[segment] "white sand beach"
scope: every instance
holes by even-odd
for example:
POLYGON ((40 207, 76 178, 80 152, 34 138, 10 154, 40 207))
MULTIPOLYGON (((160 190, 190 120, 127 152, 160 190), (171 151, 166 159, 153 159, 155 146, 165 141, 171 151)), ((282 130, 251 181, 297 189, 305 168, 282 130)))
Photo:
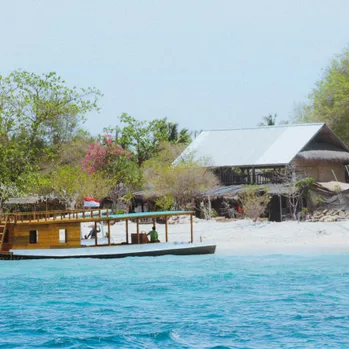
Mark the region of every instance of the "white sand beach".
MULTIPOLYGON (((342 252, 349 251, 349 220, 338 222, 300 222, 288 221, 280 223, 268 222, 254 222, 247 220, 224 222, 197 220, 194 226, 194 241, 215 242, 217 246, 216 254, 285 254, 335 252, 342 252)), ((190 241, 190 225, 188 221, 184 219, 181 223, 173 224, 169 224, 169 242, 190 241)), ((111 239, 114 243, 125 241, 125 222, 119 222, 111 227, 111 239)), ((157 224, 157 229, 161 241, 165 241, 165 224, 157 224)), ((82 228, 82 237, 89 233, 89 224, 84 224, 82 228)), ((129 233, 136 233, 136 223, 129 223, 129 233)), ((147 232, 151 229, 151 224, 142 224, 140 230, 147 232)), ((99 244, 106 243, 106 239, 99 238, 99 244)), ((87 244, 94 244, 94 240, 89 239, 87 244)), ((97 234, 100 238, 101 233, 97 234)))

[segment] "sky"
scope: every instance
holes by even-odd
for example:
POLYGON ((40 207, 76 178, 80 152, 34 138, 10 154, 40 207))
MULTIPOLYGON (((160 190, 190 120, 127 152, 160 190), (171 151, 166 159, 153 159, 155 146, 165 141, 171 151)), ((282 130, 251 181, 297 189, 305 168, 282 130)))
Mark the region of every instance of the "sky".
POLYGON ((125 112, 141 120, 167 117, 169 121, 178 122, 180 127, 196 130, 255 127, 264 115, 278 113, 277 121, 287 120, 293 116, 294 106, 304 101, 330 61, 349 44, 349 27, 348 23, 349 1, 345 0, 121 0, 0 0, 1 21, 0 74, 5 76, 18 68, 39 74, 54 71, 65 79, 69 86, 85 87, 96 86, 104 95, 99 104, 101 111, 90 113, 84 126, 94 135, 102 132, 103 128, 118 124, 118 116, 125 112))

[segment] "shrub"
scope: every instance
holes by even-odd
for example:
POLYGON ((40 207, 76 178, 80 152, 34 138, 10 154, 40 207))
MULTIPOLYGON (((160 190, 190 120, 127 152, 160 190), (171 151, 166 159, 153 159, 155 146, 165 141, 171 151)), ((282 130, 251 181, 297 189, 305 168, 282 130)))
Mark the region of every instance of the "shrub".
POLYGON ((303 216, 308 214, 309 213, 308 208, 303 208, 300 212, 301 216, 302 214, 303 216))
POLYGON ((268 204, 270 200, 267 188, 261 188, 257 186, 251 185, 244 189, 243 189, 239 196, 245 216, 250 218, 256 221, 265 211, 268 204))
POLYGON ((174 205, 174 199, 172 195, 164 195, 155 201, 156 209, 158 209, 161 211, 163 211, 172 210, 174 205))
POLYGON ((325 203, 325 200, 320 196, 316 196, 314 200, 317 205, 321 205, 325 203))

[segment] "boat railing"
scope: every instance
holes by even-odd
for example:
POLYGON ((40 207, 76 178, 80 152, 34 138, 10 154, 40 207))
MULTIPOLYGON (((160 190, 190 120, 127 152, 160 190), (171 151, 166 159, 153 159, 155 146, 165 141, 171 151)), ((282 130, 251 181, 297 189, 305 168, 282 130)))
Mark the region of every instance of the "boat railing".
POLYGON ((46 221, 69 220, 83 220, 89 218, 95 218, 108 217, 112 213, 110 209, 82 209, 78 210, 63 210, 47 211, 25 212, 20 212, 5 214, 0 216, 0 222, 5 221, 8 216, 8 223, 18 223, 46 221))

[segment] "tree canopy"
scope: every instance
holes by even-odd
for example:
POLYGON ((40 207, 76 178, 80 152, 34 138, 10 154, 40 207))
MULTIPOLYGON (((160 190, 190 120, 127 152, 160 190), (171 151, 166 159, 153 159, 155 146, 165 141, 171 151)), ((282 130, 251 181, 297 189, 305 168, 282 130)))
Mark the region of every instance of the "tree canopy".
POLYGON ((159 162, 169 165, 183 148, 191 141, 191 134, 187 128, 180 129, 178 124, 163 118, 146 121, 139 120, 125 113, 119 117, 119 126, 108 129, 109 133, 93 137, 82 127, 87 113, 99 110, 98 102, 102 95, 100 91, 92 87, 85 88, 69 87, 67 83, 55 73, 36 74, 18 69, 7 76, 0 76, 0 155, 2 160, 0 164, 0 210, 8 197, 37 194, 58 199, 70 208, 82 206, 83 196, 93 196, 99 199, 108 196, 114 203, 119 200, 129 203, 132 198, 132 192, 142 186, 144 179, 144 172, 159 162))
POLYGON ((276 120, 277 116, 276 112, 274 115, 270 113, 266 116, 263 116, 263 121, 258 124, 258 126, 271 126, 276 125, 276 120))
MULTIPOLYGON (((6 76, 0 76, 0 154, 1 158, 0 171, 0 183, 3 188, 16 188, 17 194, 27 190, 28 184, 35 178, 35 174, 46 160, 57 155, 61 145, 71 140, 87 112, 97 109, 97 101, 101 94, 97 89, 89 88, 79 90, 75 87, 69 88, 64 80, 52 72, 40 75, 21 70, 17 70, 6 76)), ((8 195, 3 193, 3 199, 8 195)), ((8 193, 9 189, 2 191, 8 193)))
POLYGON ((324 71, 322 78, 316 84, 309 96, 309 101, 296 110, 296 122, 324 122, 349 146, 349 48, 346 48, 342 53, 332 60, 328 67, 324 71))

